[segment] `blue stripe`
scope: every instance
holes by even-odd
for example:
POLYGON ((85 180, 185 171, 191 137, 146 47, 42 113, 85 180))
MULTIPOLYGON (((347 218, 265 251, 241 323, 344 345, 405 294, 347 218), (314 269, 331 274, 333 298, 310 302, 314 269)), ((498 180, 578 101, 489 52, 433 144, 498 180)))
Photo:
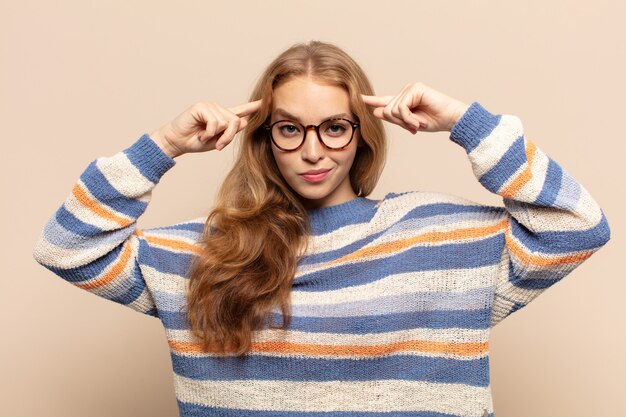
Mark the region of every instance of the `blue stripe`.
POLYGON ((309 221, 311 235, 319 235, 327 233, 348 225, 364 223, 369 223, 376 212, 376 201, 368 199, 364 197, 359 197, 337 205, 323 207, 307 210, 307 214, 309 221))
MULTIPOLYGON (((455 310, 464 309, 468 310, 485 308, 491 304, 494 288, 492 286, 462 291, 439 291, 421 292, 409 291, 395 295, 383 295, 378 297, 337 304, 310 304, 292 305, 291 315, 305 317, 352 317, 367 313, 368 315, 375 314, 395 313, 415 311, 455 310)), ((172 293, 161 291, 151 291, 156 304, 163 306, 164 310, 171 311, 179 311, 186 305, 186 294, 172 293)), ((279 312, 279 307, 273 310, 279 312)))
MULTIPOLYGON (((57 221, 56 215, 49 220, 44 229, 44 236, 48 243, 52 244, 58 247, 66 249, 90 251, 102 246, 111 247, 115 246, 117 242, 122 241, 128 236, 128 229, 119 229, 105 233, 100 229, 89 230, 96 233, 88 239, 67 229, 57 221)), ((83 225, 88 228, 91 226, 83 224, 78 226, 80 227, 83 225)), ((74 218, 75 224, 78 224, 78 219, 74 218)), ((86 228, 81 230, 86 231, 86 228)))
MULTIPOLYGON (((476 310, 417 311, 401 313, 352 317, 293 317, 288 330, 314 333, 359 334, 379 333, 420 328, 429 328, 434 329, 453 328, 484 329, 488 328, 491 312, 491 305, 484 309, 476 310)), ((189 325, 187 321, 185 311, 173 312, 160 310, 160 316, 165 327, 169 329, 188 329, 189 325)), ((284 317, 279 313, 270 313, 268 318, 273 326, 282 326, 284 317)), ((262 325, 269 325, 267 319, 262 325)))
POLYGON ((57 211, 55 215, 56 221, 63 226, 63 227, 77 235, 85 237, 96 235, 103 232, 101 228, 85 223, 77 218, 62 205, 57 211))
POLYGON ((159 317, 162 321, 163 325, 166 329, 190 330, 191 326, 187 319, 186 315, 186 311, 177 312, 173 312, 159 309, 159 317))
MULTIPOLYGON (((292 317, 291 330, 317 333, 358 334, 384 333, 394 331, 422 328, 439 329, 455 327, 473 329, 484 329, 488 327, 487 321, 490 315, 491 305, 486 308, 478 310, 456 310, 414 311, 399 313, 384 314, 350 317, 331 317, 327 318, 311 317, 292 317)), ((282 325, 282 314, 271 313, 268 320, 275 325, 282 325)))
POLYGON ((516 303, 515 302, 511 308, 510 312, 507 314, 509 315, 519 310, 525 306, 524 304, 516 303))
POLYGON ((101 203, 117 211, 135 219, 139 217, 145 210, 147 206, 146 202, 131 198, 125 196, 112 186, 96 165, 96 161, 93 161, 82 174, 80 178, 83 182, 91 194, 101 203))
POLYGON ((139 256, 142 264, 149 266, 161 273, 171 274, 175 274, 188 279, 188 274, 191 263, 195 255, 174 252, 149 245, 144 239, 140 239, 139 256))
POLYGON ((494 193, 497 193, 505 182, 527 161, 525 153, 525 144, 524 137, 521 136, 513 142, 513 143, 496 164, 493 166, 479 178, 479 182, 489 190, 494 193))
POLYGON ((495 115, 490 113, 481 105, 477 102, 473 102, 462 116, 451 129, 449 137, 452 141, 462 146, 468 154, 476 148, 484 138, 488 136, 498 125, 501 119, 501 115, 495 115))
MULTIPOLYGON (((240 417, 244 416, 249 417, 361 417, 365 416, 370 417, 465 417, 453 414, 425 411, 395 411, 391 412, 347 411, 318 412, 310 411, 276 411, 272 410, 268 411, 230 408, 214 407, 209 407, 191 403, 185 403, 177 399, 180 415, 186 417, 205 417, 209 416, 230 417, 240 417)), ((494 413, 490 413, 488 417, 493 417, 494 413)), ((477 416, 479 416, 480 411, 478 409, 477 416)), ((423 407, 421 404, 416 407, 423 407)), ((464 401, 464 399, 459 399, 459 401, 464 401)))
POLYGON ((551 159, 549 161, 546 176, 540 193, 535 200, 534 204, 548 207, 552 206, 557 196, 561 186, 562 170, 558 164, 551 159))
POLYGON ((292 356, 287 352, 279 357, 260 354, 256 354, 243 358, 233 356, 211 357, 193 357, 183 356, 171 352, 173 370, 177 375, 197 380, 230 381, 249 379, 272 381, 286 380, 299 382, 354 381, 370 381, 374 375, 376 380, 397 379, 409 381, 426 381, 436 383, 450 383, 463 384, 478 387, 485 387, 489 385, 488 357, 464 360, 449 358, 423 356, 419 353, 373 357, 363 357, 347 359, 332 358, 326 359, 292 356))
POLYGON ((156 227, 147 230, 162 231, 170 231, 175 232, 180 230, 183 231, 191 231, 196 233, 194 234, 199 234, 203 232, 204 228, 204 223, 193 222, 189 223, 181 223, 173 225, 161 227, 156 227))
MULTIPOLYGON (((421 205, 411 210, 399 220, 401 221, 411 219, 421 219, 444 215, 458 215, 474 213, 485 214, 492 212, 495 214, 500 215, 502 207, 493 207, 481 205, 468 205, 449 203, 430 203, 432 204, 421 205)), ((484 220, 490 220, 487 216, 484 220)))
POLYGON ((554 206, 560 208, 571 211, 576 211, 576 207, 578 204, 582 192, 581 185, 574 179, 571 176, 566 170, 562 168, 561 188, 554 202, 554 206))
POLYGON ((144 314, 158 318, 159 317, 158 313, 158 309, 155 307, 153 308, 152 308, 146 312, 144 314))
POLYGON ((175 165, 175 161, 164 153, 146 133, 128 148, 123 151, 131 162, 141 173, 147 179, 156 184, 160 179, 162 175, 175 165))

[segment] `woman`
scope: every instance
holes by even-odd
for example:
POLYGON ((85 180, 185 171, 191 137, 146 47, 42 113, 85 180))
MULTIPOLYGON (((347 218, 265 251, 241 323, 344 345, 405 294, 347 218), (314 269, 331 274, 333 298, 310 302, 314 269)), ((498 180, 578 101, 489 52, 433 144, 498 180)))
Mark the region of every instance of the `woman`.
POLYGON ((123 152, 94 160, 87 168, 67 199, 47 224, 33 253, 37 261, 75 285, 162 320, 171 350, 180 415, 284 416, 336 412, 324 415, 358 415, 388 412, 410 416, 471 416, 494 415, 489 382, 488 343, 490 329, 566 275, 608 241, 611 235, 603 212, 586 190, 524 135, 520 119, 512 115, 493 115, 476 102, 466 105, 423 84, 411 83, 395 96, 377 97, 361 68, 345 52, 329 43, 296 44, 278 56, 261 76, 249 102, 229 109, 215 103, 196 103, 166 125, 142 137, 123 152), (367 198, 376 184, 386 159, 383 119, 413 132, 450 131, 450 139, 466 150, 477 178, 486 189, 503 197, 504 207, 488 207, 456 196, 426 192, 388 193, 380 202, 367 198), (241 130, 238 154, 208 217, 160 228, 137 230, 135 221, 144 212, 154 186, 180 155, 228 147, 241 130))

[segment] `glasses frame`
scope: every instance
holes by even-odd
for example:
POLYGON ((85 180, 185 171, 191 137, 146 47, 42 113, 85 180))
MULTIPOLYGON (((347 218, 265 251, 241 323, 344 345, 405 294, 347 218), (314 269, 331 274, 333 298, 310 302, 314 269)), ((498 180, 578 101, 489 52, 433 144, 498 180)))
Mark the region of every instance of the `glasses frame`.
POLYGON ((314 129, 317 135, 318 140, 326 149, 333 150, 341 150, 346 148, 351 142, 354 136, 355 131, 360 125, 360 124, 344 118, 331 118, 323 121, 317 125, 304 125, 294 120, 286 119, 278 120, 271 124, 265 124, 264 127, 267 131, 271 141, 279 149, 286 152, 294 152, 301 148, 305 141, 307 134, 310 129, 314 129), (352 130, 350 139, 343 147, 330 147, 323 141, 319 130, 322 125, 330 121, 334 121, 335 120, 342 120, 350 123, 352 130), (301 143, 295 149, 285 149, 278 145, 274 139, 272 133, 273 126, 281 122, 289 122, 301 126, 303 129, 303 134, 301 143))

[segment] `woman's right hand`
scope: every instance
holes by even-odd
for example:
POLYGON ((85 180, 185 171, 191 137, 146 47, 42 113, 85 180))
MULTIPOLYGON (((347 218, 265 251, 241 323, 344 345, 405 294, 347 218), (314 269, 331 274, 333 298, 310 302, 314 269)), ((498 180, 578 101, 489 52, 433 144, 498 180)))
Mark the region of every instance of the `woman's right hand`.
POLYGON ((186 153, 197 152, 203 152, 215 149, 221 150, 232 141, 235 135, 247 125, 247 121, 245 117, 256 112, 260 107, 262 100, 246 103, 230 108, 225 108, 216 103, 200 102, 194 104, 169 123, 156 130, 149 135, 162 150, 169 156, 173 158, 186 153))

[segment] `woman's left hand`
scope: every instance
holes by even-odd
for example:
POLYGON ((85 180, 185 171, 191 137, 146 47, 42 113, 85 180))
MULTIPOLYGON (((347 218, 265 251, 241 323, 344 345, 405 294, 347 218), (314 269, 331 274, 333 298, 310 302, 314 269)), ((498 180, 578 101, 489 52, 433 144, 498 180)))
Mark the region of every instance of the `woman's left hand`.
POLYGON ((440 131, 450 131, 455 124, 470 106, 435 90, 422 83, 418 82, 406 85, 397 96, 374 96, 362 95, 364 103, 373 108, 373 114, 377 117, 400 126, 415 134, 419 131, 435 132, 440 131))

